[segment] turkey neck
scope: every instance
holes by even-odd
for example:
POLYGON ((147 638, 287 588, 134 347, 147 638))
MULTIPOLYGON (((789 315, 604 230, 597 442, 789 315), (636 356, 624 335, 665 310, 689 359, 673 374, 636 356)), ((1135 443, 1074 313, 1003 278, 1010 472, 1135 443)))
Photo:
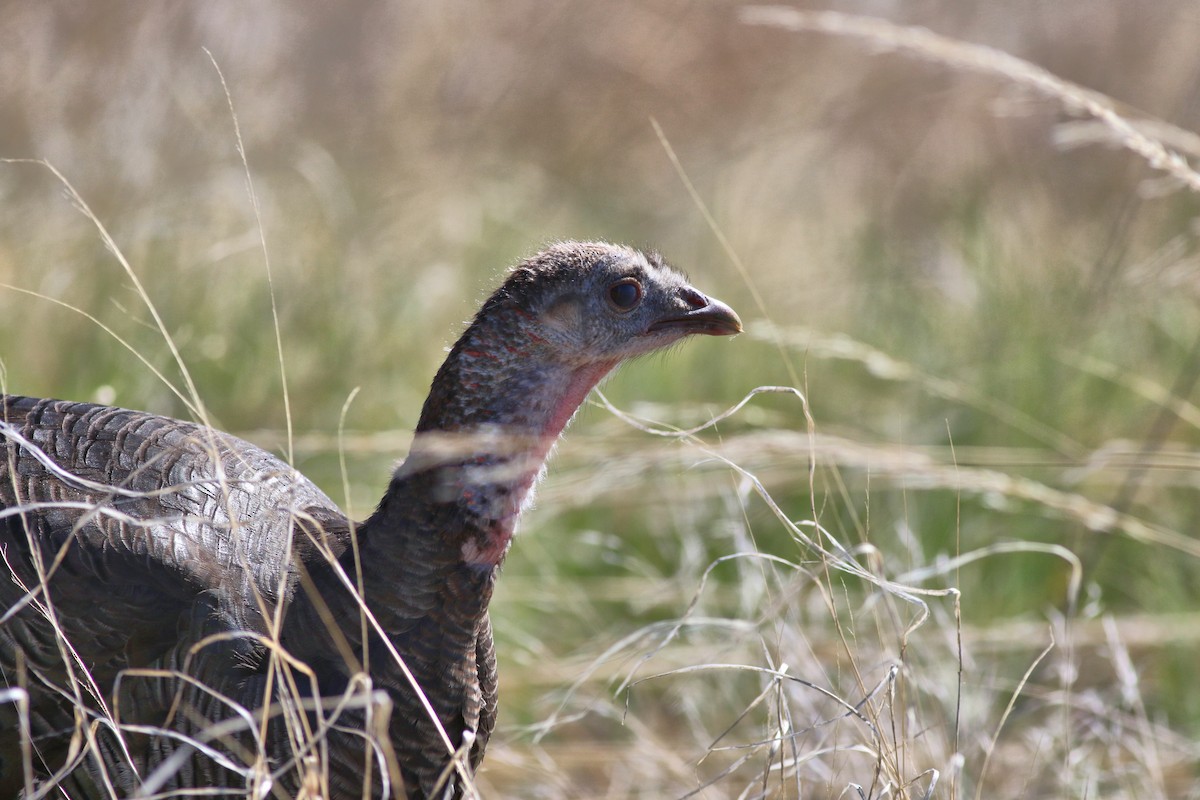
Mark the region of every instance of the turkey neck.
POLYGON ((455 560, 472 568, 489 569, 500 565, 512 539, 521 509, 526 505, 556 440, 589 392, 614 366, 615 360, 568 362, 534 324, 534 315, 519 308, 493 309, 491 315, 477 319, 454 347, 435 378, 418 423, 409 457, 397 471, 388 494, 406 495, 403 505, 426 509, 450 524, 438 531, 455 560))
MULTIPOLYGON (((514 534, 520 510, 527 501, 555 441, 590 390, 614 366, 615 361, 567 364, 548 356, 552 348, 532 326, 530 316, 515 311, 498 323, 477 319, 457 343, 436 376, 421 415, 408 458, 397 469, 377 510, 358 530, 358 564, 351 564, 352 551, 342 554, 343 567, 361 570, 364 601, 393 640, 412 639, 442 643, 423 654, 403 653, 421 683, 444 681, 449 667, 465 658, 474 663, 476 643, 491 597, 496 574, 514 534)), ((346 629, 348 639, 358 640, 357 631, 346 629)), ((348 608, 348 619, 358 619, 357 610, 348 608)))
POLYGON ((565 363, 535 325, 533 314, 513 306, 481 314, 456 343, 434 380, 419 421, 409 456, 397 470, 377 511, 365 524, 360 540, 361 562, 367 594, 374 588, 386 593, 382 608, 395 603, 395 597, 436 596, 450 587, 479 583, 480 598, 456 597, 465 605, 479 605, 467 614, 483 616, 490 593, 491 581, 512 540, 520 511, 528 500, 556 439, 591 389, 612 369, 616 360, 565 363))

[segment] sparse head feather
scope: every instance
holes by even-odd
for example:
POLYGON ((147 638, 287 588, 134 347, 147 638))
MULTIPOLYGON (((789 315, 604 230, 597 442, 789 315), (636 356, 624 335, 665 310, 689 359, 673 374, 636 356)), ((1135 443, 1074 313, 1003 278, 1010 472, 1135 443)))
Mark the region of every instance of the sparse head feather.
POLYGON ((516 266, 480 311, 477 321, 506 312, 532 316, 531 322, 565 362, 618 361, 664 347, 691 333, 719 335, 739 333, 742 325, 734 312, 725 305, 702 294, 688 283, 686 275, 668 264, 657 252, 645 253, 626 246, 597 242, 564 242, 553 245, 516 266))
POLYGON ((693 289, 682 273, 667 265, 660 256, 606 243, 565 242, 554 245, 518 264, 488 300, 452 349, 434 381, 418 424, 418 431, 463 429, 484 424, 507 424, 557 433, 594 385, 622 361, 666 347, 691 334, 727 335, 741 332, 741 322, 731 308, 693 289))

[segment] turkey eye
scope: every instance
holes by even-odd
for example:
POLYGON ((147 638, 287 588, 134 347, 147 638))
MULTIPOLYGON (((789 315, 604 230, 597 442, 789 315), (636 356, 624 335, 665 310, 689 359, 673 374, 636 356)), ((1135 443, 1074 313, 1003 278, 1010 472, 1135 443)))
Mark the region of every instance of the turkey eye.
POLYGON ((626 278, 610 286, 608 290, 608 298, 613 307, 618 311, 625 312, 633 309, 640 301, 642 297, 642 288, 636 279, 626 278))

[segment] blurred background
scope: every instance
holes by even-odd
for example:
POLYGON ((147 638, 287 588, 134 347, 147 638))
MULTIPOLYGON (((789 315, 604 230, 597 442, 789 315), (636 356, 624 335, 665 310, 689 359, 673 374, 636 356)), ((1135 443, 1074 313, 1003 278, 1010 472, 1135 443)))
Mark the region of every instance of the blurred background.
MULTIPOLYGON (((1102 124, 1021 81, 861 38, 746 24, 736 2, 229 2, 136 4, 0 2, 0 158, 48 160, 103 222, 159 312, 215 424, 285 455, 289 438, 270 299, 276 300, 298 466, 358 518, 366 517, 406 446, 431 377, 449 345, 509 264, 557 238, 599 238, 658 248, 702 289, 738 308, 749 332, 733 340, 701 340, 626 368, 602 389, 615 406, 659 426, 699 425, 762 385, 794 386, 807 398, 812 427, 796 394, 766 394, 691 440, 654 436, 593 405, 570 428, 504 570, 493 609, 501 668, 501 719, 480 780, 483 797, 1199 797, 1200 515, 1200 320, 1199 199, 1115 140, 1102 124), (253 205, 217 63, 227 84, 259 209, 253 205), (691 197, 653 120, 705 207, 691 197)), ((183 417, 187 407, 117 336, 180 387, 181 371, 130 277, 58 179, 43 164, 0 163, 0 375, 8 392, 99 401, 183 417)), ((1191 0, 831 1, 821 5, 1000 49, 1108 97, 1143 130, 1187 154, 1200 152, 1200 13, 1191 0)))

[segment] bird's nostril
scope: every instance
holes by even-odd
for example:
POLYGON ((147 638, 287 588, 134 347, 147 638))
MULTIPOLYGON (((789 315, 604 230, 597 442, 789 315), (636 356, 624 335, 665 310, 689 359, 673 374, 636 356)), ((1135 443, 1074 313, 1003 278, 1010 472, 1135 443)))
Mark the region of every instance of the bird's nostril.
POLYGON ((703 308, 709 304, 708 298, 694 289, 686 286, 681 293, 682 298, 693 308, 703 308))

